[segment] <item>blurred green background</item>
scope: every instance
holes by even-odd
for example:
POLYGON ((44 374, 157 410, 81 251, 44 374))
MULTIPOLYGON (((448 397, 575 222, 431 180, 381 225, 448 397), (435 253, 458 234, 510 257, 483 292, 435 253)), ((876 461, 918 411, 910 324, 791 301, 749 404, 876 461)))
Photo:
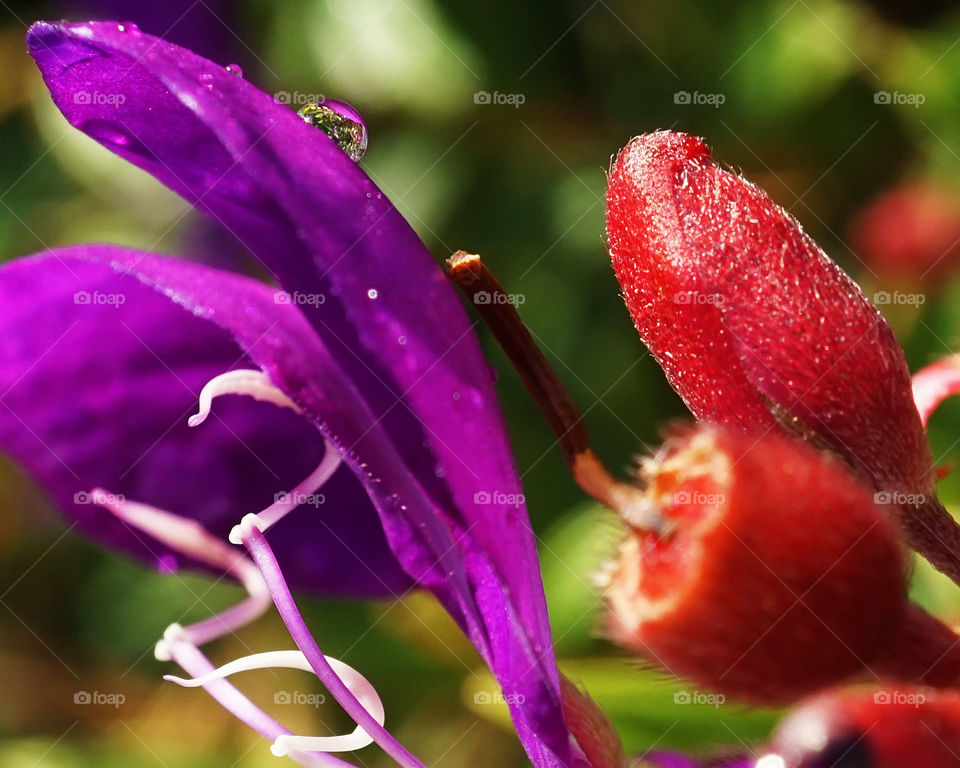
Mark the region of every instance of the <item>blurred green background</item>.
MULTIPOLYGON (((38 18, 120 18, 242 70, 266 92, 320 93, 350 101, 365 115, 372 139, 363 166, 409 219, 439 259, 460 248, 481 252, 511 292, 524 296, 521 312, 586 414, 599 454, 612 468, 626 470, 670 421, 686 414, 632 329, 605 254, 603 196, 609 158, 633 135, 665 127, 705 136, 716 157, 766 188, 871 294, 878 289, 923 290, 924 304, 887 307, 913 370, 960 347, 960 282, 945 268, 934 285, 892 282, 848 241, 850 221, 867 200, 907 179, 935 179, 945 190, 960 189, 960 13, 929 3, 758 0, 727 3, 533 0, 475 3, 428 0, 283 0, 229 3, 211 0, 145 9, 134 2, 0 3, 0 254, 5 259, 77 241, 108 241, 233 264, 239 249, 172 194, 65 125, 23 49, 24 26, 38 18), (884 104, 880 92, 924 97, 884 104), (478 92, 513 96, 485 105, 478 92)), ((3 465, 0 470, 0 765, 6 768, 111 766, 268 766, 278 764, 264 741, 227 717, 201 693, 181 690, 159 680, 168 667, 153 660, 152 645, 168 623, 200 618, 238 598, 238 590, 200 578, 160 576, 73 537, 49 510, 43 496, 3 465), (77 691, 123 693, 120 707, 75 704, 77 691)), ((657 747, 706 748, 762 741, 776 714, 674 702, 674 692, 693 688, 644 669, 602 640, 603 614, 592 582, 618 532, 569 480, 553 437, 495 344, 485 335, 542 553, 544 576, 561 666, 613 717, 631 753, 657 747)), ((362 670, 382 692, 391 728, 428 764, 442 767, 526 764, 501 707, 475 698, 492 685, 470 648, 431 601, 419 595, 401 605, 303 601, 324 650, 362 670)), ((334 706, 273 706, 274 690, 318 692, 307 675, 262 673, 240 683, 294 731, 318 734, 347 724, 334 706)), ((921 565, 913 579, 917 599, 950 619, 960 619, 957 592, 921 565)), ((960 456, 960 403, 947 403, 932 420, 931 439, 940 464, 960 456)), ((242 633, 246 647, 263 650, 291 645, 277 619, 267 617, 242 633)), ((210 650, 217 662, 248 652, 227 639, 210 650)), ((960 479, 949 476, 941 486, 948 505, 960 504, 960 479)), ((354 757, 365 766, 391 764, 373 747, 354 757)))

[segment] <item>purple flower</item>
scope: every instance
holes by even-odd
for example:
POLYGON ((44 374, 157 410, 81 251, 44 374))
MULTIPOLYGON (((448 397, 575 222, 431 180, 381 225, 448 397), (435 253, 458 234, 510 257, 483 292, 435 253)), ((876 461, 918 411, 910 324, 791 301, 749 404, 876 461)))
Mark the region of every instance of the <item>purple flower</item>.
POLYGON ((229 573, 249 588, 248 600, 198 625, 168 629, 157 655, 177 662, 223 704, 303 765, 345 765, 326 753, 376 741, 404 766, 422 765, 384 730, 377 695, 357 672, 323 656, 301 619, 287 586, 322 593, 360 596, 397 595, 413 584, 430 589, 454 617, 497 677, 528 755, 536 766, 575 766, 582 761, 563 721, 558 680, 534 541, 489 372, 465 313, 438 266, 403 218, 356 164, 326 134, 231 71, 128 25, 95 21, 83 24, 37 23, 27 43, 59 108, 74 126, 159 179, 232 232, 278 281, 278 289, 242 276, 125 248, 97 245, 53 250, 0 268, 0 296, 4 304, 0 360, 0 445, 46 488, 81 532, 166 569, 182 565, 229 573), (259 666, 290 666, 314 671, 362 729, 335 742, 293 738, 222 677, 259 666), (273 600, 300 651, 255 655, 215 672, 198 647, 257 616, 273 600))

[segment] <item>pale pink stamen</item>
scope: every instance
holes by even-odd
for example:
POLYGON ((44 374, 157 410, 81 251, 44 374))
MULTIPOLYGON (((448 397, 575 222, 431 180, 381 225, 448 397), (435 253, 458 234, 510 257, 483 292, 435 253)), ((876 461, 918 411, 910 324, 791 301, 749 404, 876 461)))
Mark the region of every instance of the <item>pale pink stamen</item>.
MULTIPOLYGON (((196 678, 186 679, 166 674, 165 679, 186 687, 198 687, 240 672, 271 668, 285 668, 313 672, 310 663, 300 651, 289 650, 255 654, 238 659, 196 678)), ((277 737, 272 748, 273 754, 283 757, 293 751, 308 752, 337 752, 358 750, 375 741, 358 725, 352 733, 327 737, 310 737, 287 734, 277 737)), ((325 657, 338 676, 380 725, 385 723, 385 712, 379 696, 366 678, 347 664, 331 657, 325 657)))
MULTIPOLYGON (((228 681, 221 679, 211 679, 203 685, 204 690, 227 710, 250 727, 273 742, 282 737, 292 735, 282 726, 266 714, 228 681)), ((199 649, 187 642, 175 640, 170 645, 171 658, 189 674, 201 677, 207 675, 215 669, 199 649)), ((310 753, 292 750, 286 756, 305 768, 356 768, 352 765, 332 755, 321 753, 310 753)))
MULTIPOLYGON (((326 441, 324 458, 314 471, 309 475, 291 491, 284 494, 271 505, 255 515, 257 527, 263 533, 301 504, 316 498, 315 494, 329 479, 340 465, 342 459, 334 447, 326 441)), ((229 540, 232 544, 241 545, 240 528, 238 524, 230 531, 229 540)))
MULTIPOLYGON (((353 733, 326 737, 301 736, 289 733, 224 679, 235 672, 282 666, 316 673, 316 659, 312 665, 301 651, 281 651, 250 655, 215 669, 198 649, 201 645, 237 629, 261 616, 273 600, 268 585, 259 567, 245 554, 236 550, 214 536, 197 521, 119 496, 98 487, 91 492, 92 501, 181 555, 232 575, 247 589, 248 598, 209 619, 184 627, 176 623, 167 627, 154 652, 158 659, 175 661, 194 678, 164 677, 185 687, 202 687, 227 709, 261 733, 274 739, 270 750, 277 756, 286 756, 309 768, 353 768, 349 764, 328 753, 357 750, 377 741, 404 766, 422 768, 422 764, 400 747, 384 729, 385 714, 382 702, 371 684, 358 671, 334 658, 324 657, 324 682, 340 703, 346 693, 351 716, 366 723, 366 730, 358 724, 353 733)), ((301 483, 258 514, 247 514, 230 535, 242 544, 254 529, 259 535, 315 494, 340 466, 341 457, 328 441, 322 462, 301 483)), ((198 412, 188 420, 193 428, 208 418, 214 398, 226 394, 240 394, 300 412, 300 408, 272 383, 263 372, 255 370, 234 370, 216 377, 206 384, 200 394, 198 412)))
MULTIPOLYGON (((217 569, 221 569, 236 578, 248 591, 248 598, 212 617, 187 627, 172 625, 167 631, 198 646, 236 630, 261 616, 270 606, 271 600, 262 576, 250 559, 214 536, 198 522, 142 503, 127 501, 122 497, 98 488, 91 491, 92 501, 108 510, 131 526, 147 534, 181 554, 217 569)), ((169 660, 168 641, 163 639, 156 647, 157 659, 169 660)))
POLYGON ((920 370, 913 377, 912 382, 913 396, 923 424, 925 427, 934 410, 949 396, 960 393, 960 355, 950 355, 920 370))
POLYGON ((244 395, 259 401, 272 403, 278 406, 288 408, 298 413, 300 409, 285 393, 274 385, 266 374, 259 370, 241 369, 226 372, 211 379, 203 388, 199 396, 198 412, 188 419, 188 426, 195 427, 203 423, 210 414, 214 398, 227 394, 244 395))
MULTIPOLYGON (((211 379, 202 389, 199 398, 199 411, 188 420, 189 426, 196 427, 203 423, 210 414, 213 400, 217 397, 229 394, 250 396, 259 401, 267 402, 299 412, 300 408, 281 390, 274 385, 266 374, 259 370, 242 369, 225 372, 211 379)), ((263 533, 289 513, 308 500, 315 497, 316 492, 324 485, 340 465, 340 455, 329 442, 325 442, 324 458, 314 471, 291 491, 283 494, 271 505, 257 514, 259 528, 263 533)), ((234 527, 229 536, 229 541, 237 545, 241 544, 238 528, 234 527)))

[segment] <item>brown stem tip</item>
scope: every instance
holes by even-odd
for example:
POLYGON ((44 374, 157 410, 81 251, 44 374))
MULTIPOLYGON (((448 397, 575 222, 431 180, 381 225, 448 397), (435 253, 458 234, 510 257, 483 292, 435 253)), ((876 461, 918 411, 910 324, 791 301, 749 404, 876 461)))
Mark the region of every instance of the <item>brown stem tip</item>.
POLYGON ((609 473, 592 451, 584 418, 564 385, 535 342, 520 316, 511 297, 477 254, 457 251, 447 260, 447 271, 452 281, 460 287, 491 331, 521 377, 526 387, 545 416, 561 445, 565 459, 576 482, 586 493, 622 516, 629 523, 637 524, 640 518, 648 519, 647 515, 639 514, 644 506, 642 491, 634 486, 617 480, 609 473))

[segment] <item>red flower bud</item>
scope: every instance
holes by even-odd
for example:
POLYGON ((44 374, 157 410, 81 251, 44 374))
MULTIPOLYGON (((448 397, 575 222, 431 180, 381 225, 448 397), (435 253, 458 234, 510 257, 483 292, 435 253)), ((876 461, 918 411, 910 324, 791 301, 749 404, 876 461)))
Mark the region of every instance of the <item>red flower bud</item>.
POLYGON ((832 768, 868 766, 872 768, 953 768, 960 764, 960 693, 940 692, 920 687, 896 690, 871 690, 822 695, 812 699, 797 709, 782 723, 774 737, 773 751, 782 757, 787 768, 832 768))
POLYGON ((903 184, 888 191, 866 204, 853 219, 849 228, 849 240, 854 250, 872 272, 885 282, 931 285, 950 274, 960 261, 960 199, 951 187, 931 181, 918 180, 903 184))
POLYGON ((669 131, 636 137, 616 158, 610 171, 607 198, 607 232, 613 265, 638 332, 696 418, 740 424, 755 429, 781 424, 838 453, 881 490, 896 492, 907 539, 938 567, 960 580, 960 530, 935 499, 931 453, 912 397, 909 371, 892 330, 855 284, 803 231, 799 223, 756 186, 715 164, 701 140, 669 131))
POLYGON ((905 562, 895 522, 874 499, 874 491, 858 480, 842 462, 784 434, 773 432, 759 438, 730 427, 707 425, 668 441, 663 450, 644 467, 650 519, 659 520, 659 531, 633 531, 610 572, 607 592, 612 614, 612 634, 618 641, 681 676, 727 695, 758 703, 785 703, 861 672, 895 634, 906 611, 905 562))

